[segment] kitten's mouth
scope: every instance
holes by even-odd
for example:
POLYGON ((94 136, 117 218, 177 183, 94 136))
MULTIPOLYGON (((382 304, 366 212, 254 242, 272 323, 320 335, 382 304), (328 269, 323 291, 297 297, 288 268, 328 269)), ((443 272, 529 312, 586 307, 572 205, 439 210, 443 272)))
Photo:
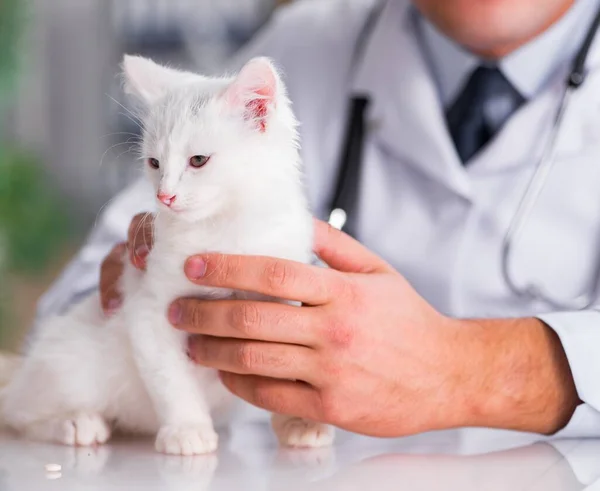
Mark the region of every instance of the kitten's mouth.
POLYGON ((167 205, 165 204, 159 200, 157 200, 160 209, 168 211, 175 213, 179 213, 183 211, 184 211, 184 209, 180 207, 179 207, 175 204, 167 205))

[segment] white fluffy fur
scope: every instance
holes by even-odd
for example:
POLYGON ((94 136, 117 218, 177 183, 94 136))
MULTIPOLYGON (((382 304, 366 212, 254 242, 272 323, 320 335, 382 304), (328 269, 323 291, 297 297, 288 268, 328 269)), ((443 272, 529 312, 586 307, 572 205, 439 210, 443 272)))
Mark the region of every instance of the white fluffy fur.
MULTIPOLYGON (((40 327, 36 341, 3 395, 4 421, 27 437, 73 445, 105 443, 114 427, 130 432, 157 433, 156 449, 164 453, 189 455, 214 451, 218 443, 211 416, 231 399, 213 370, 196 366, 186 356, 186 336, 168 324, 166 310, 175 297, 188 296, 217 298, 245 296, 241 293, 192 285, 183 274, 184 259, 202 251, 267 255, 307 262, 311 257, 312 223, 302 184, 295 120, 282 82, 268 59, 252 59, 236 77, 215 79, 162 67, 144 58, 126 56, 124 63, 126 90, 142 101, 144 130, 142 155, 160 160, 159 171, 146 165, 147 175, 157 191, 178 196, 172 209, 160 204, 155 221, 155 242, 144 274, 127 264, 121 286, 125 301, 122 310, 109 319, 101 313, 98 295, 93 295, 71 309, 66 315, 52 318, 40 327), (211 155, 210 161, 199 170, 188 165, 190 156, 211 155), (266 112, 255 114, 252 100, 265 104, 266 112)), ((279 415, 274 420, 274 428, 283 444, 314 446, 328 445, 333 438, 330 427, 279 415)))

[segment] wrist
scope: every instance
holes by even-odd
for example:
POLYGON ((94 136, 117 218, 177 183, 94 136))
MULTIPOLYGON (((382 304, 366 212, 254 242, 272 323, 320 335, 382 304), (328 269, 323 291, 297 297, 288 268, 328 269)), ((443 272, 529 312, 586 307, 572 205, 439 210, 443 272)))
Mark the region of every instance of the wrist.
POLYGON ((568 423, 579 401, 570 370, 563 348, 555 333, 540 320, 533 318, 520 319, 500 319, 466 320, 459 321, 466 349, 461 356, 464 383, 461 426, 473 426, 499 428, 548 434, 555 433, 568 423))

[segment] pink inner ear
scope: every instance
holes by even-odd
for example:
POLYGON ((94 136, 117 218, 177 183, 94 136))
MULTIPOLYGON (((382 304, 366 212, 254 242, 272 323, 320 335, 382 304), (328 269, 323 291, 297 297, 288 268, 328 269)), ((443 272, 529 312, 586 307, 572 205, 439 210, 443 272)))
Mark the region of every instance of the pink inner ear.
POLYGON ((275 80, 271 71, 267 74, 268 80, 260 80, 265 84, 258 87, 252 88, 250 99, 246 101, 245 105, 246 111, 246 119, 255 122, 260 132, 265 132, 267 127, 267 118, 269 109, 269 105, 274 103, 275 95, 275 80))
POLYGON ((230 104, 236 105, 242 103, 245 109, 245 119, 256 123, 257 127, 261 132, 265 132, 267 127, 267 118, 269 113, 269 109, 275 102, 277 80, 274 72, 271 66, 262 61, 252 61, 244 67, 236 80, 228 90, 228 100, 230 104))
POLYGON ((268 112, 268 99, 256 99, 250 101, 246 103, 247 119, 254 120, 257 124, 260 132, 266 132, 266 119, 268 112))

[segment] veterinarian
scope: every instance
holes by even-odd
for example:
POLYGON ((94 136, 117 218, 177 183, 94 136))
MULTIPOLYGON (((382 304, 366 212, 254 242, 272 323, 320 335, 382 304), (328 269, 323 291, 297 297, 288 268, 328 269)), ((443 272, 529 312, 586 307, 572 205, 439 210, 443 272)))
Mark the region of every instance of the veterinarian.
MULTIPOLYGON (((268 55, 282 68, 301 127, 302 150, 314 215, 350 231, 358 240, 316 220, 315 251, 330 269, 259 257, 231 257, 207 254, 189 258, 184 269, 191 283, 247 290, 304 302, 304 307, 237 301, 176 300, 168 313, 174 328, 192 332, 191 353, 197 363, 221 369, 223 384, 240 397, 266 410, 311 418, 370 435, 393 437, 436 429, 477 426, 512 429, 549 435, 600 436, 600 313, 595 306, 598 299, 600 240, 600 36, 593 37, 599 0, 501 0, 495 1, 437 0, 306 0, 280 10, 242 56, 268 55)), ((41 318, 62 310, 100 285, 107 314, 119 308, 120 300, 114 285, 121 271, 125 250, 141 270, 152 238, 148 227, 135 236, 140 214, 157 206, 148 186, 140 181, 126 190, 107 208, 88 242, 40 304, 41 318)))

